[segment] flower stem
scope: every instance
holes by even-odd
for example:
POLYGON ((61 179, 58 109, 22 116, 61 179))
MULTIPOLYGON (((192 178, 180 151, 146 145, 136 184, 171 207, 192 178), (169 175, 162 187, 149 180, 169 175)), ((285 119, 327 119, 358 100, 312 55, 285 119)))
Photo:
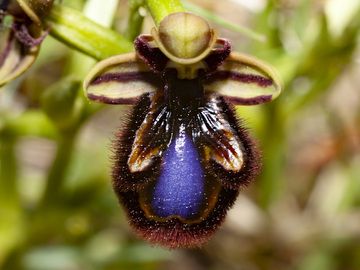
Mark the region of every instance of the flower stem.
MULTIPOLYGON (((59 137, 57 145, 57 152, 54 160, 48 174, 47 181, 47 185, 39 208, 45 208, 61 201, 61 198, 63 194, 63 183, 65 179, 66 172, 70 164, 74 149, 78 132, 82 125, 86 117, 86 106, 82 106, 81 117, 69 127, 64 130, 59 130, 59 137)), ((91 25, 91 24, 95 25, 95 32, 101 28, 111 32, 111 35, 119 35, 105 27, 111 26, 114 16, 114 9, 118 4, 118 0, 114 0, 108 1, 106 6, 103 5, 102 0, 89 0, 84 8, 84 14, 73 10, 71 10, 75 15, 84 20, 91 25), (95 10, 102 10, 99 15, 95 10)), ((79 79, 86 73, 93 63, 94 60, 78 53, 79 52, 72 52, 70 59, 67 76, 75 74, 79 76, 74 79, 79 79)), ((99 50, 100 53, 105 53, 106 51, 99 50)), ((76 94, 73 98, 79 98, 76 94)), ((67 10, 70 8, 64 8, 67 10)), ((68 13, 65 17, 69 15, 68 13)))
POLYGON ((71 158, 75 142, 77 130, 75 130, 65 134, 61 134, 59 139, 58 144, 56 155, 54 160, 49 171, 47 178, 47 183, 42 200, 40 206, 45 208, 57 202, 61 201, 62 194, 63 190, 63 184, 67 169, 70 163, 71 158))
POLYGON ((2 207, 5 203, 14 204, 18 204, 19 196, 17 188, 17 163, 15 153, 16 138, 12 135, 6 134, 6 132, 0 130, 0 199, 2 207))
POLYGON ((140 13, 140 8, 141 8, 145 5, 144 0, 130 0, 129 3, 129 16, 127 26, 127 30, 125 34, 125 36, 128 40, 132 41, 140 34, 144 18, 140 13))
POLYGON ((163 18, 164 18, 170 14, 176 12, 180 12, 185 11, 185 10, 182 4, 179 0, 146 0, 146 3, 147 7, 151 14, 157 26, 161 22, 163 18))

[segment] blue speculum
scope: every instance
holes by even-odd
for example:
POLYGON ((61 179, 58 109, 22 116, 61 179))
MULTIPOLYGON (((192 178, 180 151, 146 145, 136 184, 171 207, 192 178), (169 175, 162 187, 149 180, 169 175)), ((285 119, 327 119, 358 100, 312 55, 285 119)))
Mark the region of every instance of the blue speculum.
POLYGON ((204 199, 205 189, 204 173, 198 152, 190 136, 185 131, 183 127, 180 127, 179 134, 174 138, 169 147, 164 154, 159 178, 154 187, 152 202, 151 203, 154 213, 160 217, 178 216, 184 219, 188 219, 197 215, 201 208, 204 199))

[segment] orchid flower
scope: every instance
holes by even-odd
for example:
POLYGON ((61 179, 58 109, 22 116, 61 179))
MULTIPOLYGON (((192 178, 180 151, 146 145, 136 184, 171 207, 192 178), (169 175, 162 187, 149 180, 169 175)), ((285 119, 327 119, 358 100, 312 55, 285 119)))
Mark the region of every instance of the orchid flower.
POLYGON ((240 189, 254 179, 260 169, 260 158, 255 144, 241 120, 235 113, 233 105, 255 105, 271 101, 279 95, 281 88, 276 75, 272 68, 253 57, 231 51, 230 43, 226 39, 218 38, 215 32, 204 19, 193 14, 185 12, 177 12, 169 15, 162 20, 158 29, 154 28, 150 35, 141 35, 135 39, 135 52, 112 57, 99 62, 90 72, 85 80, 84 85, 87 97, 91 100, 109 104, 130 104, 134 106, 125 126, 116 136, 114 146, 113 187, 128 216, 131 225, 139 236, 153 243, 171 248, 199 246, 207 241, 223 222, 227 211, 234 204, 240 189))

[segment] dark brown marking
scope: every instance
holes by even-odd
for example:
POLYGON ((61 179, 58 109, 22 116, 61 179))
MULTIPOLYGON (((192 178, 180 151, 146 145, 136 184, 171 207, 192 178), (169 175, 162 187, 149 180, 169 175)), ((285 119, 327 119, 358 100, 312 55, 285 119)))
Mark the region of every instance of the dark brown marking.
POLYGON ((149 72, 124 72, 122 73, 106 73, 102 75, 95 77, 93 81, 91 81, 90 85, 97 85, 103 83, 115 81, 113 82, 122 82, 141 81, 146 82, 150 84, 156 85, 160 85, 160 78, 153 73, 149 72))
POLYGON ((89 93, 88 92, 87 96, 89 99, 95 101, 107 104, 117 105, 120 104, 125 105, 130 104, 134 104, 138 101, 138 97, 132 98, 111 98, 101 95, 97 95, 89 93))
POLYGON ((221 45, 223 47, 218 47, 212 50, 210 53, 204 60, 208 67, 208 71, 213 71, 217 69, 226 59, 230 54, 231 52, 231 45, 229 41, 225 39, 218 39, 216 43, 217 45, 221 45))
POLYGON ((268 87, 272 85, 274 83, 272 79, 257 75, 250 74, 246 74, 230 71, 216 71, 206 76, 205 79, 204 83, 206 84, 210 84, 217 81, 226 80, 233 80, 238 81, 244 83, 255 83, 261 87, 268 87))
POLYGON ((136 39, 134 43, 135 49, 140 59, 144 61, 151 69, 152 70, 157 73, 162 72, 165 68, 169 60, 160 50, 159 48, 153 47, 149 44, 150 39, 151 37, 147 35, 141 35, 136 38, 136 39))
POLYGON ((255 105, 264 103, 268 102, 272 100, 272 95, 263 95, 259 96, 250 98, 242 98, 238 97, 224 96, 225 99, 229 102, 235 105, 255 105))

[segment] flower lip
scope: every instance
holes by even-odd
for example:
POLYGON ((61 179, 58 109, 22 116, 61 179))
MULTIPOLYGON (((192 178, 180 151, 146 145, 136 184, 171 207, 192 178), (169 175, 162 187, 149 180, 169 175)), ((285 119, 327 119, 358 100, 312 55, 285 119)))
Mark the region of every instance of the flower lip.
POLYGON ((204 19, 191 13, 185 12, 180 12, 176 13, 173 13, 164 18, 160 24, 158 31, 154 27, 151 32, 155 42, 161 51, 170 59, 174 62, 179 64, 188 65, 193 64, 200 61, 208 55, 216 43, 217 38, 215 32, 204 19))

